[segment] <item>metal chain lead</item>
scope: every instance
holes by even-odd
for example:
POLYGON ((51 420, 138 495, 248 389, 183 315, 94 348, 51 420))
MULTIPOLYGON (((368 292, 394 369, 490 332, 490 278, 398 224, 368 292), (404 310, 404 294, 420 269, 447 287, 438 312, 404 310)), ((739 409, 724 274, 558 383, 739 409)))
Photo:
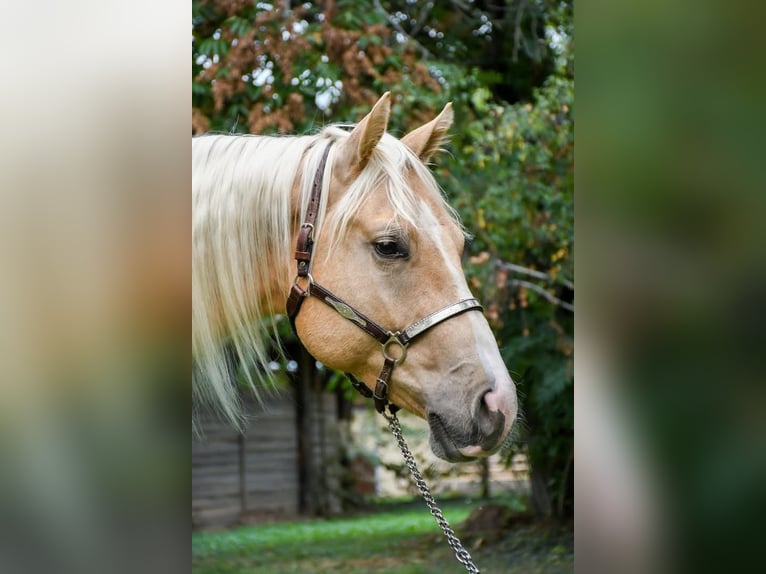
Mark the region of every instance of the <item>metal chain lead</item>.
POLYGON ((481 571, 473 562, 469 552, 464 548, 437 505, 423 477, 417 467, 413 456, 404 439, 398 418, 394 412, 389 415, 383 413, 397 442, 414 481, 431 513, 442 530, 455 554, 457 560, 466 567, 467 571, 473 574, 477 574, 481 571))

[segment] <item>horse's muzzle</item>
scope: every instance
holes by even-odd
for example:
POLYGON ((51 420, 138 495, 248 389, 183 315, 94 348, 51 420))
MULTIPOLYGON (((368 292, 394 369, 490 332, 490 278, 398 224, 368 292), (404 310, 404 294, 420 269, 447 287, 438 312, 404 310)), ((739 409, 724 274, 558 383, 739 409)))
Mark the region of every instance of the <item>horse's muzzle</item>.
POLYGON ((482 397, 473 415, 468 421, 455 417, 450 418, 435 412, 429 413, 427 418, 431 431, 430 446, 435 455, 451 462, 464 462, 491 455, 502 446, 509 432, 515 413, 507 412, 497 408, 492 399, 492 393, 488 392, 482 397))

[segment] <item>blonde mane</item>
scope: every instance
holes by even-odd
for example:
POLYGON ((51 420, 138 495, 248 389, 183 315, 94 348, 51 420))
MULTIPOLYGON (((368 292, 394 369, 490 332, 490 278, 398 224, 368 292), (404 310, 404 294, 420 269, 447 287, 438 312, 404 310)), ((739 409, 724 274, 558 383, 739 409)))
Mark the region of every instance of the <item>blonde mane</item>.
POLYGON ((294 273, 293 251, 296 210, 291 204, 292 189, 299 183, 300 219, 304 216, 312 182, 326 145, 331 141, 338 142, 331 148, 324 180, 316 238, 321 238, 323 226, 327 228, 330 251, 345 238, 352 221, 374 189, 385 188, 397 222, 416 227, 422 203, 405 180, 411 169, 449 214, 458 222, 454 211, 449 207, 428 168, 400 141, 385 133, 364 169, 340 199, 335 217, 328 221, 324 218, 331 172, 341 143, 349 134, 339 126, 328 126, 315 136, 287 136, 283 137, 222 135, 197 137, 192 140, 193 243, 192 248, 193 301, 192 320, 193 391, 196 404, 205 403, 214 405, 237 426, 242 423, 239 395, 234 379, 238 365, 257 398, 260 384, 271 382, 270 355, 276 336, 276 318, 269 315, 270 309, 281 309, 285 301, 273 293, 274 286, 288 287, 294 273))

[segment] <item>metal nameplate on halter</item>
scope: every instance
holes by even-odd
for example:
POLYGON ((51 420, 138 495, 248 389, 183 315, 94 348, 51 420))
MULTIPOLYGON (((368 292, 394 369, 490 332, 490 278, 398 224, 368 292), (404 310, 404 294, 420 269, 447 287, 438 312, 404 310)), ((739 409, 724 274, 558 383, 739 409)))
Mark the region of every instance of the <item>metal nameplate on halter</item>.
POLYGON ((347 305, 339 301, 327 298, 327 302, 342 316, 347 319, 352 321, 362 326, 366 326, 367 322, 363 319, 352 309, 347 305))

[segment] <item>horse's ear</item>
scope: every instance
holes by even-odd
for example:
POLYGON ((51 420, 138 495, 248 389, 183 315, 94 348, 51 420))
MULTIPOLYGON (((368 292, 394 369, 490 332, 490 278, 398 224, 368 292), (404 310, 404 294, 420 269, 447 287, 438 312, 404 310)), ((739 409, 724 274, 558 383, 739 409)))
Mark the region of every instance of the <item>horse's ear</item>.
POLYGON ((452 105, 450 101, 444 108, 440 114, 432 121, 412 131, 403 137, 401 141, 411 149, 423 162, 427 162, 430 157, 444 144, 447 138, 446 134, 453 122, 454 115, 452 109, 452 105))
POLYGON ((386 131, 390 110, 390 92, 386 92, 380 98, 369 113, 357 124, 343 144, 344 148, 342 156, 348 158, 347 168, 356 171, 361 170, 366 164, 376 146, 386 131))

